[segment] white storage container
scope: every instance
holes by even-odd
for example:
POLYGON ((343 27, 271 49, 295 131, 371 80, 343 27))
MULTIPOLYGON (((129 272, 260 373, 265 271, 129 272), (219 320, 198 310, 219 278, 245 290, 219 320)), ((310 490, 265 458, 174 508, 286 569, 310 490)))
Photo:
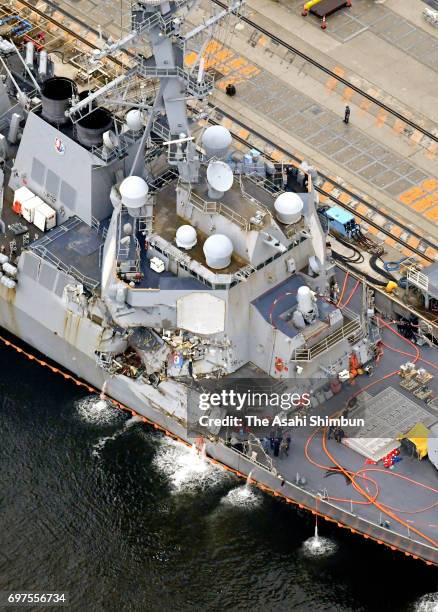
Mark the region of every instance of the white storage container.
POLYGON ((154 271, 158 273, 162 273, 165 269, 165 266, 163 261, 157 257, 152 257, 150 260, 150 268, 154 271))
POLYGON ((35 209, 34 215, 34 219, 33 224, 39 229, 44 232, 49 230, 56 226, 56 211, 44 202, 35 209))
POLYGON ((13 209, 17 214, 21 213, 23 205, 25 202, 35 197, 35 194, 26 187, 24 186, 14 191, 13 209))
POLYGON ((17 273, 17 267, 13 265, 8 262, 7 262, 2 265, 3 272, 4 270, 5 274, 7 274, 12 277, 15 277, 17 273))
POLYGON ((21 213, 24 219, 25 219, 29 222, 34 223, 34 216, 36 208, 42 204, 44 204, 43 200, 37 196, 35 196, 23 202, 21 206, 21 213))

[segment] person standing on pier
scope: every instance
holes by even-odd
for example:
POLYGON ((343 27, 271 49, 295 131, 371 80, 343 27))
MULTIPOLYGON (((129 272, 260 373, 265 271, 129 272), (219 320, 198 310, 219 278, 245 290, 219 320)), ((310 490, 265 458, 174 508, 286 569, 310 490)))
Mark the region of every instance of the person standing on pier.
POLYGON ((344 123, 347 124, 349 123, 350 113, 351 113, 350 108, 348 105, 345 108, 344 119, 344 123))

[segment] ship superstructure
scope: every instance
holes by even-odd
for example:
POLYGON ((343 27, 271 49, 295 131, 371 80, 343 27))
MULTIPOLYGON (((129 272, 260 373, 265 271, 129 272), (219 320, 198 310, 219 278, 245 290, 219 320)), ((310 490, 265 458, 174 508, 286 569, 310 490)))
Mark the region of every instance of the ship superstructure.
MULTIPOLYGON (((1 48, 4 77, 0 87, 5 188, 0 317, 0 325, 99 389, 105 384, 107 394, 187 441, 187 397, 202 390, 204 382, 237 377, 306 383, 313 392, 328 401, 327 381, 347 382, 353 368, 373 367, 380 356, 380 330, 371 293, 363 286, 361 299, 343 307, 338 300, 338 272, 327 245, 327 229, 320 214, 313 170, 305 167, 295 172, 280 171, 257 151, 245 153, 235 147, 228 129, 207 123, 213 80, 205 64, 204 54, 215 27, 238 9, 237 3, 213 15, 203 25, 190 30, 183 18, 195 2, 148 0, 132 4, 132 31, 117 42, 109 42, 87 60, 89 66, 124 49, 138 49, 131 64, 102 86, 88 91, 63 74, 55 75, 50 56, 26 47, 24 54, 12 43, 1 48), (148 46, 151 56, 141 53, 148 46)), ((280 469, 251 453, 246 455, 226 444, 227 438, 219 429, 205 436, 207 453, 246 474, 257 464, 260 481, 278 488, 280 469)), ((299 486, 299 478, 287 493, 308 506, 320 496, 299 486)), ((321 500, 320 510, 343 521, 328 502, 321 500)), ((416 553, 430 542, 415 543, 416 553)))

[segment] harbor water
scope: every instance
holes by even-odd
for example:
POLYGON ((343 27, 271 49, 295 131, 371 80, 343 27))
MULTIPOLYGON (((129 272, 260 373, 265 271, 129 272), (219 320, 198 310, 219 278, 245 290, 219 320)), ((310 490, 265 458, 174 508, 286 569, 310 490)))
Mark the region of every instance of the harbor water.
POLYGON ((279 611, 420 610, 434 612, 438 607, 438 571, 320 520, 315 530, 315 518, 261 492, 253 486, 206 462, 195 450, 184 447, 114 408, 104 394, 93 396, 2 345, 0 349, 0 518, 1 522, 0 590, 68 591, 72 610, 112 611, 127 610, 248 610, 279 611))

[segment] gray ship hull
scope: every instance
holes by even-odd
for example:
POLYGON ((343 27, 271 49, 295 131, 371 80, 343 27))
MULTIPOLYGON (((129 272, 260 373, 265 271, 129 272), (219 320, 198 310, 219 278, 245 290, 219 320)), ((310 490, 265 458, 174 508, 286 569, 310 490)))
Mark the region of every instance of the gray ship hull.
MULTIPOLYGON (((191 445, 194 441, 188 437, 186 425, 182 417, 168 412, 170 406, 184 402, 184 386, 173 382, 167 389, 165 384, 160 385, 160 391, 152 387, 121 375, 111 376, 98 367, 92 352, 87 352, 49 328, 16 304, 20 291, 10 292, 0 289, 0 326, 61 366, 96 389, 102 389, 105 382, 106 394, 120 404, 183 443, 191 445)), ((221 442, 213 442, 206 440, 206 454, 214 461, 242 477, 247 477, 250 473, 253 482, 263 490, 336 523, 342 527, 412 556, 423 560, 430 564, 437 564, 436 549, 378 525, 323 499, 302 487, 281 479, 244 455, 221 442)), ((73 337, 80 338, 80 323, 67 323, 68 335, 73 333, 73 337)), ((65 310, 66 321, 70 317, 65 310)), ((60 304, 53 304, 55 310, 60 304)), ((27 305, 32 309, 28 300, 27 305)))

